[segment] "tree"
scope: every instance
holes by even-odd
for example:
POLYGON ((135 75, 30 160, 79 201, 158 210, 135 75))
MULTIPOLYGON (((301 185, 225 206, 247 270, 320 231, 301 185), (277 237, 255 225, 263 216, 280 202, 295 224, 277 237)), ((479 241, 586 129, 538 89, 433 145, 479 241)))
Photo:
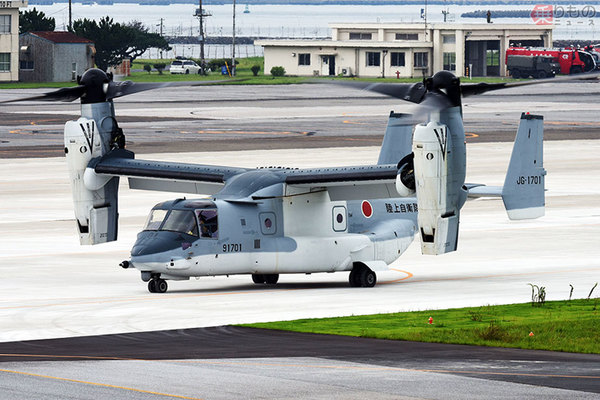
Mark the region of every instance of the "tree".
POLYGON ((164 63, 158 63, 153 65, 155 69, 160 73, 158 74, 162 74, 164 69, 166 68, 166 64, 164 63))
POLYGON ((98 68, 105 70, 109 67, 117 65, 125 58, 130 58, 132 62, 149 48, 154 47, 161 49, 169 50, 170 48, 167 41, 158 34, 150 33, 147 30, 140 22, 135 21, 126 25, 114 22, 109 16, 101 18, 99 22, 93 20, 81 19, 74 21, 72 31, 79 36, 89 39, 95 43, 96 51, 96 57, 95 61, 98 68))
POLYGON ((40 11, 37 11, 35 7, 31 10, 25 11, 23 12, 19 11, 19 33, 22 33, 34 31, 54 31, 55 27, 55 19, 51 17, 46 17, 44 12, 40 11))

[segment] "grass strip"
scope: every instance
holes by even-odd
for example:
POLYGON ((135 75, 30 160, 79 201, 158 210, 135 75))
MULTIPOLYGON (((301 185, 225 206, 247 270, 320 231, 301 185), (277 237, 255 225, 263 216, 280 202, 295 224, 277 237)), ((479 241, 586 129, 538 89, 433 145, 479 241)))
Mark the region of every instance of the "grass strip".
POLYGON ((600 353, 600 328, 599 299, 545 302, 546 305, 533 307, 531 303, 449 309, 317 319, 307 319, 242 325, 249 327, 311 333, 327 334, 395 340, 461 344, 497 347, 506 347, 584 353, 600 353), (429 317, 433 317, 433 323, 429 324, 429 317))
MULTIPOLYGON (((133 71, 129 77, 122 77, 121 80, 130 80, 134 82, 190 82, 210 80, 222 80, 222 84, 249 85, 274 85, 304 83, 315 79, 334 80, 353 80, 377 82, 404 83, 422 82, 422 78, 403 78, 399 79, 391 78, 377 78, 313 77, 305 77, 288 75, 280 77, 276 77, 264 74, 264 57, 250 57, 248 58, 237 58, 238 63, 235 78, 221 75, 220 71, 214 71, 205 76, 197 74, 171 74, 167 71, 160 74, 155 70, 149 73, 142 70, 145 65, 153 65, 159 63, 170 65, 173 59, 136 59, 131 67, 133 71), (253 75, 251 69, 253 65, 259 65, 261 69, 257 76, 253 75)), ((0 83, 0 89, 57 88, 75 86, 76 82, 13 82, 9 83, 0 83)), ((462 78, 462 82, 469 83, 486 82, 490 83, 511 82, 516 81, 511 78, 491 77, 479 77, 471 79, 462 78)))

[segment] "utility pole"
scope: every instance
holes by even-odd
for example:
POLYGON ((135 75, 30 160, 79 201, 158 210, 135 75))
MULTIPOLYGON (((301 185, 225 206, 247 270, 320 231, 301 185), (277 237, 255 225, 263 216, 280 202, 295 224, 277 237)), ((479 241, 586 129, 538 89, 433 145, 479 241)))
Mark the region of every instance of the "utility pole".
POLYGON ((235 76, 236 69, 235 58, 235 25, 236 5, 236 0, 233 0, 233 22, 232 43, 232 55, 231 76, 235 76))
POLYGON ((200 65, 203 76, 206 72, 205 67, 206 67, 204 47, 205 43, 204 22, 204 18, 210 16, 210 13, 204 11, 203 7, 202 0, 199 0, 199 7, 196 11, 195 15, 199 20, 199 30, 200 52, 200 65))
POLYGON ((68 30, 71 31, 72 29, 72 0, 69 0, 69 6, 68 4, 69 12, 69 19, 68 30))
MULTIPOLYGON (((161 18, 160 21, 160 36, 163 37, 163 26, 164 18, 161 18)), ((163 51, 161 48, 160 53, 160 59, 163 59, 163 51)))

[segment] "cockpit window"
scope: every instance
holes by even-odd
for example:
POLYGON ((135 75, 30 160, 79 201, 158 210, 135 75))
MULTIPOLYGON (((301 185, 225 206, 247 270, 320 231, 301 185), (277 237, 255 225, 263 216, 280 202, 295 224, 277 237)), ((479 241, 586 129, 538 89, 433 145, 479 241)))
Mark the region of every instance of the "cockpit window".
POLYGON ((171 210, 163 224, 160 228, 161 231, 168 231, 179 232, 184 233, 189 235, 198 236, 198 228, 195 217, 193 211, 181 210, 171 210))
POLYGON ((202 238, 207 238, 218 239, 218 216, 217 209, 203 209, 201 210, 196 210, 200 226, 200 234, 202 238))
POLYGON ((151 211, 151 212, 147 220, 145 225, 144 230, 158 230, 163 222, 167 214, 168 210, 159 209, 155 209, 151 211))

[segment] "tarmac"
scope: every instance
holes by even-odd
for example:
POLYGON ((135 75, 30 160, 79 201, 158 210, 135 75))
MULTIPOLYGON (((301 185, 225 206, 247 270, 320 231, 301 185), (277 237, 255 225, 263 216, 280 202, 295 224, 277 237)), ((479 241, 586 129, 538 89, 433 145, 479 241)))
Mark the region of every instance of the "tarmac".
MULTIPOLYGON (((585 298, 600 276, 600 142, 592 114, 596 104, 581 105, 583 118, 566 117, 569 139, 545 141, 546 216, 534 221, 509 222, 500 200, 481 199, 469 202, 462 211, 459 251, 439 257, 421 256, 418 241, 386 272, 378 273, 378 285, 373 288, 349 288, 347 273, 282 276, 275 287, 254 286, 249 276, 218 277, 171 283, 166 294, 150 294, 136 271, 119 269, 118 263, 125 259, 152 205, 179 194, 132 191, 123 180, 120 193, 120 230, 118 242, 91 247, 80 247, 76 233, 64 157, 0 158, 0 258, 3 288, 0 301, 0 397, 9 399, 120 398, 182 398, 205 399, 256 398, 405 398, 598 398, 600 391, 600 356, 404 342, 393 342, 256 331, 227 326, 239 323, 525 302, 531 297, 530 283, 546 287, 548 300, 568 299, 571 283, 574 298, 585 298)), ((356 165, 376 162, 379 147, 342 143, 333 133, 347 125, 340 116, 322 128, 334 137, 329 148, 299 148, 300 139, 288 144, 291 148, 263 150, 180 152, 177 143, 185 142, 176 132, 171 144, 155 132, 148 141, 164 147, 165 153, 138 152, 137 158, 245 166, 283 165, 293 167, 356 165)), ((502 129, 500 142, 477 142, 475 137, 467 138, 468 182, 501 185, 510 156, 509 127, 502 129)), ((6 154, 18 154, 28 140, 56 142, 56 133, 24 135, 8 131, 0 123, 6 154)), ((380 140, 381 131, 374 128, 352 137, 373 141, 380 140)), ((270 118, 271 128, 283 132, 282 119, 270 118)), ((308 116, 294 119, 318 124, 320 117, 308 116)), ((219 143, 233 146, 242 133, 219 143)), ((497 106, 490 102, 487 116, 497 106)), ((484 131, 493 136, 493 125, 484 131)), ((557 121, 549 114, 545 122, 557 121)), ((142 138, 142 129, 132 136, 142 138)))

